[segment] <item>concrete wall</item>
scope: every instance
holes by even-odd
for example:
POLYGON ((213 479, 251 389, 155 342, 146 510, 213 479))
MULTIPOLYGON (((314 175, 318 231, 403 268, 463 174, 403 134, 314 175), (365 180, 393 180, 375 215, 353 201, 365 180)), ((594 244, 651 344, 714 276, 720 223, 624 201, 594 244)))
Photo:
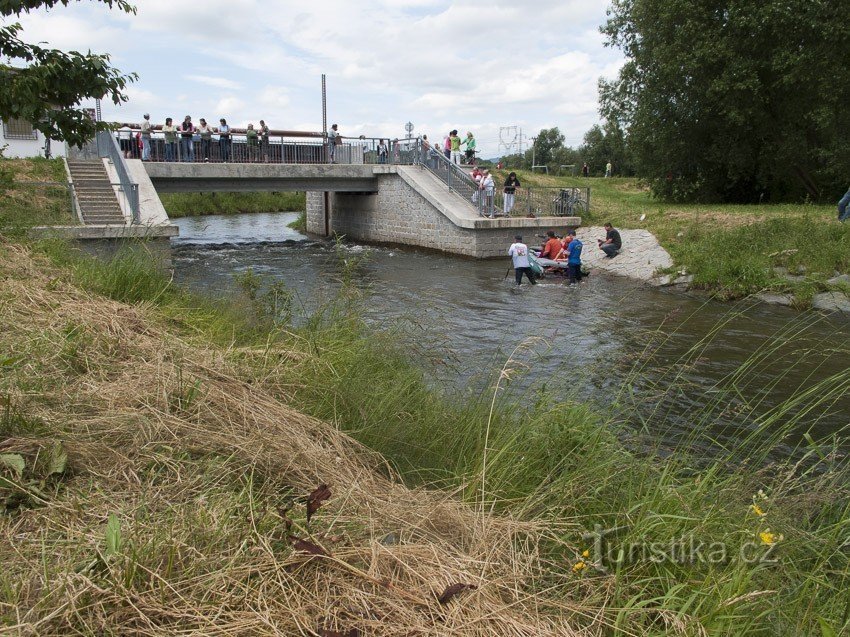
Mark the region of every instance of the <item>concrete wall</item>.
MULTIPOLYGON (((330 208, 329 225, 330 232, 342 235, 354 240, 416 246, 479 258, 503 257, 516 234, 522 234, 528 244, 543 243, 535 236, 551 229, 563 234, 571 226, 563 225, 568 219, 524 219, 520 218, 493 220, 464 218, 464 225, 471 226, 473 220, 475 227, 462 227, 450 218, 434 204, 428 194, 400 175, 391 173, 377 176, 378 184, 377 194, 329 193, 330 208)), ((307 192, 307 231, 317 234, 325 234, 324 192, 307 192)), ((466 204, 456 194, 458 207, 462 209, 466 204)))

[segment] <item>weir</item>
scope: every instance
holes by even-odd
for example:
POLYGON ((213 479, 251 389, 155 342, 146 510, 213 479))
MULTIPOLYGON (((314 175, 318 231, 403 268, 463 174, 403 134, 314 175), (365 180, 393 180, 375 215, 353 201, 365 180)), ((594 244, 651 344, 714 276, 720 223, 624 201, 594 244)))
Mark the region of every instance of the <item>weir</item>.
MULTIPOLYGON (((167 217, 158 193, 296 191, 306 192, 307 232, 323 236, 343 235, 356 241, 409 245, 476 258, 501 257, 517 233, 529 238, 551 228, 561 234, 582 224, 579 213, 589 206, 588 189, 522 189, 509 198, 497 184, 482 190, 466 171, 472 168, 454 165, 439 152, 416 139, 382 150, 380 140, 361 140, 357 143, 334 145, 332 150, 322 143, 298 146, 299 153, 290 153, 282 141, 278 148, 272 143, 238 163, 150 161, 125 159, 115 140, 108 132, 98 135, 96 158, 76 157, 69 166, 69 177, 104 173, 100 193, 108 192, 110 181, 117 201, 107 206, 103 193, 97 204, 110 215, 79 212, 82 225, 50 229, 50 233, 85 241, 143 237, 166 240, 179 232, 167 217)), ((85 202, 83 181, 75 191, 78 207, 85 202)))

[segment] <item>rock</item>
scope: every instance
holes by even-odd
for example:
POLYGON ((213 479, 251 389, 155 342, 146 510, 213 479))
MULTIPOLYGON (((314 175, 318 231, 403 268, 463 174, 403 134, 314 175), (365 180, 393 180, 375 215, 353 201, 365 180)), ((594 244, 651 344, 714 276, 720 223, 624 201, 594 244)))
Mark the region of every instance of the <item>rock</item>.
POLYGON ((792 295, 769 293, 756 294, 756 297, 763 302, 773 304, 785 306, 791 306, 793 301, 792 295))
POLYGON ((773 267, 773 271, 776 275, 780 276, 784 276, 788 275, 788 269, 784 267, 778 266, 777 267, 773 267))
POLYGON ((815 295, 811 306, 816 309, 831 312, 838 311, 850 314, 850 298, 845 294, 838 292, 826 292, 815 295))
POLYGON ((673 281, 671 275, 663 275, 653 280, 654 284, 661 287, 671 286, 673 281))
POLYGON ((833 277, 827 280, 827 283, 831 285, 850 284, 850 274, 842 274, 833 277))
POLYGON ((678 277, 673 281, 673 285, 688 285, 693 282, 693 275, 682 275, 678 277))

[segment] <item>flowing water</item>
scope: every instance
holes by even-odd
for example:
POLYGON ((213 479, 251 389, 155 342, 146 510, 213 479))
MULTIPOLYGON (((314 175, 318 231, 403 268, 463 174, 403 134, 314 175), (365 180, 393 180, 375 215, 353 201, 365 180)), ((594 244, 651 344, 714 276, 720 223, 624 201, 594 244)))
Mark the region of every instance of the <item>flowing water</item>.
MULTIPOLYGON (((404 248, 352 245, 341 248, 344 258, 366 257, 356 273, 367 319, 382 328, 396 330, 409 345, 410 356, 421 363, 434 383, 451 389, 480 391, 490 386, 504 363, 513 356, 510 367, 520 372, 508 391, 532 401, 543 388, 554 398, 576 397, 595 401, 602 409, 615 405, 637 405, 629 419, 661 431, 668 439, 687 438, 695 428, 705 428, 727 438, 745 434, 757 417, 818 382, 847 371, 850 361, 850 322, 763 304, 726 304, 671 290, 656 289, 597 273, 575 288, 565 286, 562 279, 547 279, 536 286, 515 286, 508 259, 480 261, 404 248), (731 384, 728 376, 737 372, 740 376, 731 384)), ((285 283, 295 294, 296 315, 308 315, 335 297, 340 285, 339 255, 333 243, 313 240, 287 227, 297 216, 294 212, 179 218, 180 236, 173 242, 175 279, 198 291, 216 294, 238 291, 233 275, 249 269, 285 283)), ((809 429, 819 438, 850 424, 850 394, 846 393, 826 404, 796 411, 798 435, 809 429)))

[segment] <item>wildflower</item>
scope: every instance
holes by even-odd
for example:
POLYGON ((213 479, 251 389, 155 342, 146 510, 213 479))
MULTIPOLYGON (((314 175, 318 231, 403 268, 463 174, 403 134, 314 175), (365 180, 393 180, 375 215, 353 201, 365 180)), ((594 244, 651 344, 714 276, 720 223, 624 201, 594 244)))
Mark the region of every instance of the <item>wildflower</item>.
MULTIPOLYGON (((767 500, 768 499, 766 494, 765 493, 762 489, 759 489, 757 493, 757 495, 760 499, 765 500, 767 500)), ((755 496, 754 499, 755 501, 755 496)))
POLYGON ((578 573, 582 571, 582 570, 586 568, 586 564, 584 561, 580 560, 574 565, 572 569, 574 573, 578 573))
POLYGON ((763 517, 767 514, 766 513, 759 505, 754 503, 750 507, 755 515, 759 517, 763 517))
POLYGON ((782 535, 771 532, 769 528, 759 533, 759 537, 763 545, 771 546, 784 539, 782 535))
POLYGON ((585 549, 581 554, 583 558, 588 558, 590 557, 590 553, 589 550, 585 549))

